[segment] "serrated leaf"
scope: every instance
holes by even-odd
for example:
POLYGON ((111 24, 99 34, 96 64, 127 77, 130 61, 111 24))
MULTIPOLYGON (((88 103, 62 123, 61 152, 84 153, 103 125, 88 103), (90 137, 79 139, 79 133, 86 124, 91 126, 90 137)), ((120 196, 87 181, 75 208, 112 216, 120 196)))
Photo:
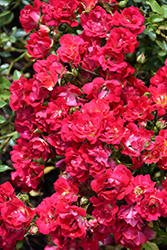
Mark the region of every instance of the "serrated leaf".
POLYGON ((153 11, 158 13, 159 14, 163 15, 163 11, 159 4, 154 0, 147 0, 146 3, 146 4, 150 5, 150 6, 152 10, 153 11))
POLYGON ((148 250, 159 250, 158 246, 154 243, 152 242, 147 241, 143 246, 143 249, 148 250))
POLYGON ((2 100, 0 100, 0 108, 3 108, 7 103, 2 100))
POLYGON ((158 14, 153 14, 150 16, 150 20, 153 24, 154 23, 160 22, 164 20, 164 17, 158 14))
POLYGON ((4 117, 0 115, 0 124, 4 123, 6 121, 4 117))
POLYGON ((20 71, 16 70, 15 69, 13 76, 13 81, 18 80, 19 80, 22 74, 20 71))
POLYGON ((0 165, 0 173, 4 172, 8 170, 12 170, 12 168, 6 165, 0 165))

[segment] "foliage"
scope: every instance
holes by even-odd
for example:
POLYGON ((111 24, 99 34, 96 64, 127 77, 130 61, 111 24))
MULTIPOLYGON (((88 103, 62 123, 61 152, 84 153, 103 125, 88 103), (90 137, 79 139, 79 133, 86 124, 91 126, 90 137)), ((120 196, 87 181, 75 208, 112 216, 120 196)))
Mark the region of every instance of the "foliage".
MULTIPOLYGON (((17 139, 19 135, 15 130, 14 125, 14 118, 15 114, 10 108, 9 103, 10 97, 10 93, 9 89, 12 80, 16 80, 20 78, 20 77, 32 63, 27 55, 27 52, 25 48, 25 40, 27 36, 26 32, 22 29, 18 19, 20 10, 24 7, 25 4, 29 4, 30 3, 24 0, 15 1, 1 0, 0 3, 0 56, 0 143, 1 141, 0 150, 1 153, 5 153, 6 149, 5 145, 9 145, 13 146, 15 139, 17 139), (16 63, 24 63, 24 67, 17 69, 16 63)), ((28 76, 31 74, 27 73, 26 75, 28 76)), ((31 0, 30 4, 33 2, 31 0)))

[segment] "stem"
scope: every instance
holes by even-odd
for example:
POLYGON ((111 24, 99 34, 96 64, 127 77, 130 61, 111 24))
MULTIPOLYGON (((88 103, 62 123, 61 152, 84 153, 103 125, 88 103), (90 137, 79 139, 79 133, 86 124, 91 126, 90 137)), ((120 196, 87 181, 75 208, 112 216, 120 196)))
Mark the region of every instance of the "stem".
POLYGON ((155 111, 155 112, 154 125, 155 126, 156 125, 157 117, 157 111, 155 111))
POLYGON ((10 116, 10 118, 5 122, 1 125, 0 124, 0 129, 10 123, 11 123, 11 122, 15 115, 13 114, 14 115, 10 116))
MULTIPOLYGON (((100 77, 100 75, 94 72, 92 72, 86 69, 82 68, 79 66, 78 67, 78 68, 89 73, 100 77)), ((74 64, 73 63, 73 65, 74 65, 74 64)))
POLYGON ((138 7, 136 2, 133 0, 133 3, 134 7, 138 7))
POLYGON ((9 75, 12 68, 15 62, 19 61, 21 59, 26 55, 27 51, 26 51, 14 60, 12 61, 9 67, 7 73, 6 71, 6 75, 9 75))
POLYGON ((3 149, 10 140, 10 138, 7 138, 6 140, 1 143, 0 147, 0 151, 3 151, 3 149))
POLYGON ((15 7, 16 9, 18 5, 19 6, 21 2, 21 0, 20 0, 16 1, 16 2, 12 8, 10 9, 11 11, 15 9, 15 7))
POLYGON ((31 67, 32 61, 29 61, 22 69, 22 72, 26 71, 24 70, 27 69, 30 65, 31 67))
POLYGON ((4 51, 11 52, 21 52, 19 53, 24 52, 25 52, 25 49, 15 48, 16 47, 11 47, 7 49, 4 51))
POLYGON ((94 75, 101 77, 100 76, 100 75, 94 72, 92 72, 88 70, 81 68, 82 70, 94 75))
POLYGON ((0 137, 0 140, 4 139, 9 138, 18 133, 19 132, 15 131, 11 133, 0 137))
POLYGON ((30 250, 34 250, 33 249, 30 244, 28 237, 26 235, 25 239, 30 249, 30 250))

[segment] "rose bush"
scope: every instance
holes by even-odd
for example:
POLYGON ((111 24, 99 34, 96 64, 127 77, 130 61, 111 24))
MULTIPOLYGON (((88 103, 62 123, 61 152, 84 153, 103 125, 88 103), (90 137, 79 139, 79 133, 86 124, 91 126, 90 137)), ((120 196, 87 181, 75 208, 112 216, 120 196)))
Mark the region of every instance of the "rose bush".
POLYGON ((51 243, 44 249, 70 249, 99 250, 99 242, 104 244, 110 235, 116 243, 128 248, 139 250, 147 241, 154 240, 155 235, 154 228, 150 222, 156 222, 161 217, 167 217, 167 189, 163 171, 167 169, 167 128, 166 118, 167 60, 150 81, 149 86, 135 76, 135 70, 127 59, 127 54, 133 53, 138 46, 137 36, 144 31, 144 17, 137 7, 132 6, 120 11, 116 0, 96 1, 90 1, 67 0, 43 2, 35 0, 34 7, 28 5, 21 12, 20 21, 26 32, 32 31, 26 45, 29 54, 34 61, 34 73, 33 78, 27 79, 23 76, 18 80, 14 81, 11 86, 10 106, 16 113, 15 125, 20 136, 11 152, 14 170, 11 175, 12 182, 24 192, 36 189, 45 170, 45 163, 52 161, 60 170, 59 178, 54 184, 55 193, 45 199, 35 208, 26 207, 24 203, 17 198, 10 183, 0 185, 0 247, 6 250, 14 249, 17 240, 23 240, 25 232, 34 234, 34 226, 38 229, 39 233, 51 236, 51 243), (154 166, 162 171, 159 179, 155 180, 151 174, 143 174, 142 169, 147 166, 150 170, 154 166), (68 30, 73 30, 72 35, 68 30))

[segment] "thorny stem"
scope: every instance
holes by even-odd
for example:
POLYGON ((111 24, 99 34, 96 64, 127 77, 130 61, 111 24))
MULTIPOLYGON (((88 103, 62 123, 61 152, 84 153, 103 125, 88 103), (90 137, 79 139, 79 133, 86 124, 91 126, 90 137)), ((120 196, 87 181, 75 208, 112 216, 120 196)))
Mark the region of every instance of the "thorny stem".
POLYGON ((81 70, 85 71, 89 73, 100 77, 100 75, 94 72, 92 72, 88 70, 81 68, 79 69, 83 69, 81 70))

